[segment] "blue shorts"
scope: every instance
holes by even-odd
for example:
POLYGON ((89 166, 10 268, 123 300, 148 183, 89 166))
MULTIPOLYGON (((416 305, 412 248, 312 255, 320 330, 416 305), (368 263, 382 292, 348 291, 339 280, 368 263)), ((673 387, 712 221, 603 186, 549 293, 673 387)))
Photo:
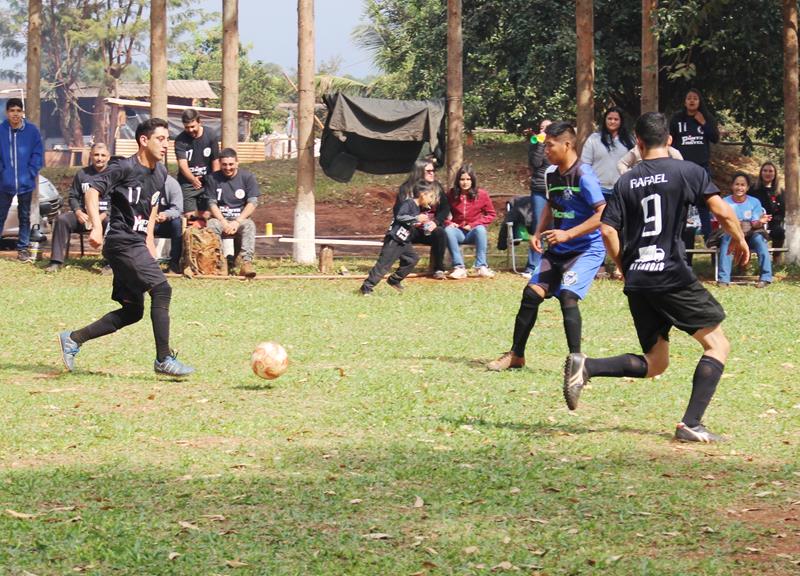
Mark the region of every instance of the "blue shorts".
POLYGON ((574 252, 563 254, 556 254, 549 250, 544 253, 539 267, 530 279, 529 284, 539 286, 545 291, 546 297, 559 296, 562 290, 568 290, 574 293, 581 299, 585 298, 597 273, 605 258, 605 249, 601 246, 591 248, 584 252, 574 252))

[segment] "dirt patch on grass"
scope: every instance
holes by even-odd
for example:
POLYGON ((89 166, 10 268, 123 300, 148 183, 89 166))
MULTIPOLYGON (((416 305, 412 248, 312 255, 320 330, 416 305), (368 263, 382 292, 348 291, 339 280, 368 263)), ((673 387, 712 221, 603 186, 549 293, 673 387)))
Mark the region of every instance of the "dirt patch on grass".
POLYGON ((761 535, 756 542, 731 556, 744 566, 752 567, 754 573, 779 576, 800 573, 800 501, 781 507, 764 505, 759 503, 739 509, 726 510, 726 518, 745 524, 761 535))

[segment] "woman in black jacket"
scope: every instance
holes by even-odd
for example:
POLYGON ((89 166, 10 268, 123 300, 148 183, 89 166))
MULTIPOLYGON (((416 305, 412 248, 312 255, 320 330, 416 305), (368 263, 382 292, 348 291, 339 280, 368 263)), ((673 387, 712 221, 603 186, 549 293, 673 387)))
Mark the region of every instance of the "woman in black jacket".
MULTIPOLYGON (((670 122, 670 134, 672 138, 672 146, 678 150, 686 161, 690 161, 704 168, 711 178, 709 167, 711 143, 717 143, 720 137, 716 122, 707 108, 699 90, 692 88, 686 93, 683 109, 672 115, 670 122)), ((710 214, 706 206, 698 206, 703 237, 707 240, 711 231, 710 214)))
MULTIPOLYGON (((779 177, 777 169, 773 163, 768 161, 761 165, 757 181, 751 188, 748 194, 758 199, 771 219, 768 225, 769 238, 772 242, 772 248, 780 248, 784 246, 785 234, 784 224, 785 214, 785 209, 783 191, 779 185, 779 177)), ((779 265, 781 253, 777 252, 773 254, 773 262, 779 265)))

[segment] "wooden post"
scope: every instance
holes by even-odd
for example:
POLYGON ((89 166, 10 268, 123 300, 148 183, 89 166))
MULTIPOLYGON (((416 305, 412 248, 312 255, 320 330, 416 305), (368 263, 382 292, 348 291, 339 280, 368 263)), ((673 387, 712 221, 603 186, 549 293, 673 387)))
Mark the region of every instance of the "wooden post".
POLYGON ((223 67, 222 90, 222 127, 221 136, 223 148, 236 148, 238 143, 238 97, 239 93, 238 82, 239 71, 238 66, 239 35, 238 30, 238 0, 223 0, 223 67))
MULTIPOLYGON (((41 129, 40 115, 41 105, 40 93, 41 73, 41 41, 42 19, 42 0, 29 0, 28 5, 28 27, 26 65, 26 90, 24 106, 26 119, 41 129)), ((31 201, 31 226, 40 225, 40 216, 38 190, 38 178, 31 201)))
POLYGON ((658 111, 658 68, 659 64, 658 57, 658 40, 656 28, 656 23, 658 0, 642 0, 642 18, 641 69, 641 113, 658 111))
POLYGON ((797 0, 783 0, 783 31, 784 65, 784 151, 785 190, 784 194, 786 209, 785 226, 786 232, 787 262, 792 263, 800 262, 800 208, 799 177, 800 167, 798 163, 800 158, 800 118, 798 110, 798 11, 797 0))
POLYGON ((593 19, 593 0, 576 0, 576 34, 577 38, 576 57, 576 69, 577 105, 576 124, 578 140, 577 149, 579 156, 584 142, 593 131, 594 107, 594 49, 593 36, 594 32, 593 19))
POLYGON ((462 26, 462 0, 447 0, 447 130, 446 163, 447 167, 445 188, 449 188, 452 184, 456 173, 463 162, 463 148, 462 137, 464 129, 463 98, 463 49, 462 26))
POLYGON ((294 218, 294 237, 299 241, 294 244, 293 251, 294 260, 303 264, 313 264, 315 260, 315 197, 314 193, 315 169, 314 146, 314 118, 315 90, 314 81, 315 67, 314 48, 315 44, 314 25, 314 0, 298 0, 298 113, 297 120, 298 132, 297 192, 297 197, 294 218))
POLYGON ((168 119, 167 68, 167 4, 166 0, 152 0, 150 7, 150 59, 151 75, 150 84, 151 116, 164 119, 168 119))

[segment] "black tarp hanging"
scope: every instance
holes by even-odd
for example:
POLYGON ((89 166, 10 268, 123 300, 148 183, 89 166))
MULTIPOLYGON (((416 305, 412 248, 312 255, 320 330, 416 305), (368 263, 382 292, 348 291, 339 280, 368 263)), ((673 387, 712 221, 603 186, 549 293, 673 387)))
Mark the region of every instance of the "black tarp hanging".
POLYGON ((415 160, 432 154, 440 166, 443 160, 445 100, 408 101, 370 98, 345 95, 340 92, 323 96, 328 110, 328 115, 322 135, 320 165, 327 176, 341 182, 349 182, 356 170, 372 174, 394 174, 409 172, 415 160))

